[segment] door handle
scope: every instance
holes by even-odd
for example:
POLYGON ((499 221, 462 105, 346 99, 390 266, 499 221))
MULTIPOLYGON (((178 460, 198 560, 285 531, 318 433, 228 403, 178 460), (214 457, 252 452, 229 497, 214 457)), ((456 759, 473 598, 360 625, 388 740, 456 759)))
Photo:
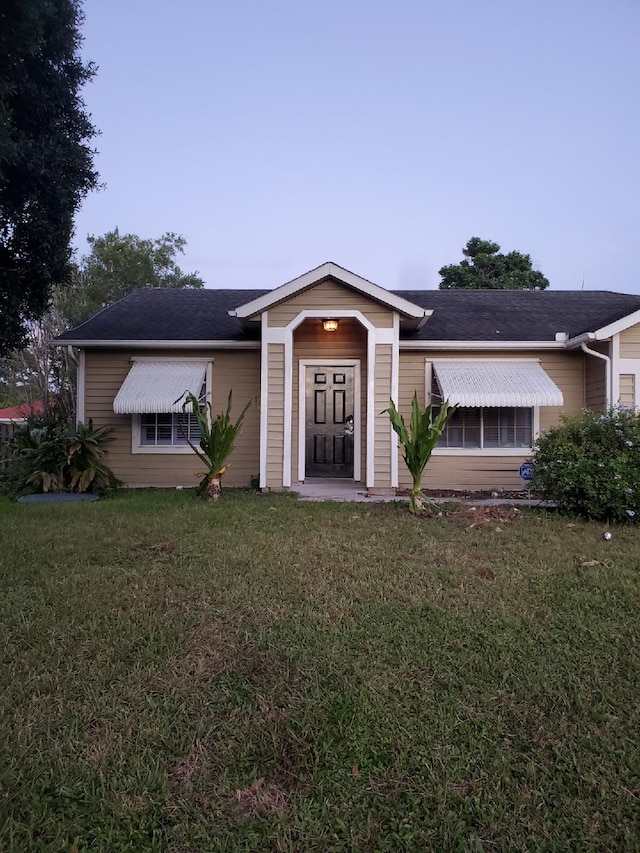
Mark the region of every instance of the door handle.
POLYGON ((344 431, 345 435, 353 435, 354 431, 354 419, 352 414, 346 418, 345 423, 344 431))

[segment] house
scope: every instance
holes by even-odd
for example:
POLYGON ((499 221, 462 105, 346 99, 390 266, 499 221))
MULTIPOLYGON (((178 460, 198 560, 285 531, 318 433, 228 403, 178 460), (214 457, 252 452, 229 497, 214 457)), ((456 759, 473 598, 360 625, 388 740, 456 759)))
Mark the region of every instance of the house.
POLYGON ((14 427, 25 423, 27 417, 32 414, 38 415, 43 413, 44 407, 41 402, 35 402, 31 405, 26 403, 6 408, 0 409, 0 442, 8 440, 13 434, 14 427))
POLYGON ((201 465, 185 441, 185 431, 197 439, 195 418, 182 411, 186 391, 211 401, 215 414, 224 408, 231 389, 236 414, 252 400, 224 482, 229 485, 247 485, 257 477, 263 489, 286 490, 311 477, 341 477, 363 483, 369 489, 389 491, 411 485, 385 410, 392 398, 406 416, 415 390, 422 404, 446 399, 460 406, 426 469, 423 487, 457 489, 512 489, 521 486, 518 471, 539 432, 559 423, 560 415, 619 404, 640 405, 640 296, 610 292, 530 291, 389 291, 333 263, 327 263, 273 290, 195 290, 145 289, 131 294, 58 338, 56 344, 72 346, 78 354, 78 418, 114 426, 109 462, 117 476, 131 486, 194 486, 201 465))

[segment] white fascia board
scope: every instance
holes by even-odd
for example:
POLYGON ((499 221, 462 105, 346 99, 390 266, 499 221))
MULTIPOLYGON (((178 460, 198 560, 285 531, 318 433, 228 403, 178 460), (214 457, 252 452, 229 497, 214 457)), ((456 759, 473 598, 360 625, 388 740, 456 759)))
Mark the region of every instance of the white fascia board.
POLYGON ((542 349, 561 350, 566 349, 569 342, 543 341, 457 341, 453 340, 441 341, 414 341, 400 339, 399 346, 401 350, 423 350, 430 351, 453 350, 538 350, 542 349))
POLYGON ((634 325, 640 323, 640 309, 602 328, 595 330, 595 340, 601 340, 608 339, 634 325))
POLYGON ((54 341, 52 345, 89 348, 168 349, 260 349, 260 340, 247 341, 225 340, 203 340, 199 341, 187 340, 183 341, 173 340, 86 340, 76 340, 72 341, 54 341))
POLYGON ((409 317, 421 320, 433 313, 404 299, 332 262, 328 262, 279 287, 260 297, 240 306, 229 314, 240 319, 245 319, 260 313, 329 277, 332 277, 359 292, 409 317))
POLYGON ((567 346, 572 348, 579 347, 584 343, 607 340, 635 325, 640 323, 640 309, 608 325, 592 331, 583 333, 567 341, 567 346))

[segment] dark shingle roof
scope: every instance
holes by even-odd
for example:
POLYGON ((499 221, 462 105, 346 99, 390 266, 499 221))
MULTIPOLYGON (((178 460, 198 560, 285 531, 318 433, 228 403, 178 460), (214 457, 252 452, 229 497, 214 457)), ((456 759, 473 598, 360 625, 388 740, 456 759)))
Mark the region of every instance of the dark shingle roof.
MULTIPOLYGON (((640 310, 640 296, 601 291, 453 291, 424 290, 392 292, 426 309, 433 309, 433 314, 418 332, 409 336, 415 340, 506 341, 533 341, 554 340, 556 332, 566 332, 571 337, 603 327, 635 311, 640 310)), ((227 312, 268 292, 264 290, 194 290, 144 289, 125 297, 75 328, 64 333, 57 339, 60 343, 78 341, 134 341, 173 340, 177 341, 246 340, 252 336, 227 312)))
POLYGON ((114 340, 140 341, 159 340, 195 341, 200 340, 245 340, 249 336, 236 319, 229 316, 228 311, 265 294, 266 290, 227 290, 204 289, 180 290, 157 288, 150 288, 136 291, 103 310, 80 325, 62 334, 57 340, 61 342, 80 340, 87 341, 114 340))
POLYGON ((485 340, 489 341, 508 340, 533 341, 554 340, 556 332, 566 332, 571 337, 601 328, 635 311, 640 309, 640 296, 602 291, 502 291, 492 290, 454 291, 425 290, 421 291, 393 291, 398 295, 434 312, 415 337, 420 340, 485 340))

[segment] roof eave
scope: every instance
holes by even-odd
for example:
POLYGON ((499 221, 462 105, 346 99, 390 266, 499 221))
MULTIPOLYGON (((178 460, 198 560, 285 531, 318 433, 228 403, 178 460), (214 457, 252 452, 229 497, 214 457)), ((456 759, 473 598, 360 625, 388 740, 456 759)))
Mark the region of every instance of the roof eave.
POLYGON ((97 340, 53 340, 53 346, 69 346, 81 348, 124 348, 129 349, 133 348, 150 349, 156 348, 167 349, 260 349, 260 340, 189 340, 185 341, 175 340, 115 340, 111 339, 97 340))

